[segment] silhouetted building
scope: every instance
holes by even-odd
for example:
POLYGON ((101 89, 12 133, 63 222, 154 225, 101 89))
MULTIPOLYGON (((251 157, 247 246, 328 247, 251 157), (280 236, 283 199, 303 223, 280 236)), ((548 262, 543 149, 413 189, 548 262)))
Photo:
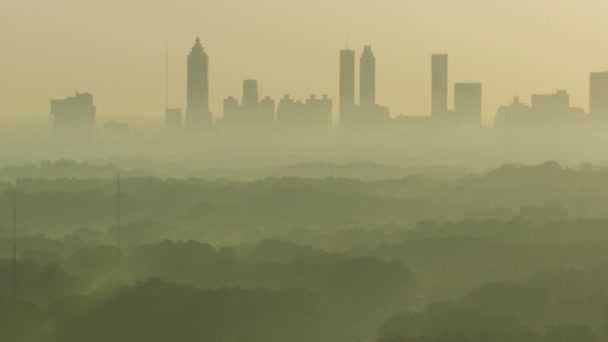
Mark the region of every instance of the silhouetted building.
POLYGON ((468 125, 477 125, 481 124, 482 114, 482 83, 456 83, 454 87, 454 113, 456 122, 468 125))
POLYGON ((342 123, 344 119, 348 120, 347 116, 352 114, 355 104, 355 51, 348 49, 340 51, 340 122, 342 123))
POLYGON ((602 117, 608 119, 608 72, 594 72, 590 74, 590 86, 589 90, 590 94, 589 110, 589 114, 599 117, 602 117))
POLYGON ((243 108, 247 111, 257 111, 259 103, 258 90, 258 84, 257 80, 245 80, 243 83, 243 95, 242 104, 243 108))
POLYGON ((531 109, 528 105, 521 103, 519 97, 514 97, 513 102, 509 105, 502 106, 498 109, 495 117, 494 126, 497 128, 506 128, 526 124, 529 120, 531 109))
POLYGON ((69 97, 65 99, 51 101, 51 112, 53 119, 53 128, 55 132, 60 135, 90 135, 95 131, 96 115, 96 108, 93 101, 93 96, 88 93, 79 93, 77 92, 74 97, 69 97))
POLYGON ((182 112, 180 108, 167 108, 165 112, 165 128, 168 130, 177 130, 182 128, 183 127, 182 116, 182 112))
POLYGON ((441 55, 432 55, 432 105, 431 112, 432 116, 444 116, 448 111, 448 55, 443 54, 441 55))
POLYGON ((344 130, 349 130, 354 131, 358 134, 364 131, 369 132, 370 126, 376 126, 380 123, 387 122, 390 116, 389 109, 376 104, 376 62, 371 45, 366 45, 360 59, 360 103, 356 106, 354 99, 354 81, 355 77, 354 72, 354 52, 350 50, 343 50, 341 53, 340 91, 341 97, 341 107, 340 128, 344 130))
POLYGON ((208 57, 201 44, 198 37, 188 57, 187 84, 187 99, 186 122, 186 127, 194 129, 209 127, 212 125, 212 118, 209 106, 209 84, 208 61, 208 57))
POLYGON ((234 132, 237 131, 240 133, 245 132, 256 132, 262 129, 266 130, 272 128, 274 124, 275 110, 275 101, 269 97, 264 98, 260 103, 258 95, 258 82, 255 80, 245 80, 243 83, 243 90, 242 105, 240 105, 237 99, 232 96, 224 100, 224 117, 222 121, 222 125, 225 130, 234 132))
POLYGON ((233 129, 240 125, 242 121, 242 110, 240 105, 238 101, 235 97, 231 96, 224 100, 223 107, 223 116, 222 125, 224 129, 229 130, 233 129))
POLYGON ((260 123, 265 127, 271 128, 274 126, 275 118, 275 100, 267 96, 260 102, 259 111, 260 118, 260 123))
POLYGON ((325 94, 322 99, 318 99, 313 95, 305 102, 299 101, 295 101, 288 96, 290 95, 286 95, 279 103, 277 111, 277 127, 284 131, 295 132, 299 132, 307 134, 324 134, 328 133, 331 122, 332 102, 325 94))
POLYGON ((541 112, 547 114, 555 114, 562 111, 569 110, 570 106, 570 98, 568 92, 564 90, 560 90, 555 93, 551 94, 538 94, 532 95, 532 110, 540 113, 541 112))
POLYGON ((564 90, 560 90, 555 93, 549 94, 538 94, 532 95, 532 103, 531 107, 520 104, 518 97, 511 106, 506 106, 499 108, 496 117, 495 127, 510 127, 523 128, 554 127, 559 126, 571 128, 575 125, 580 125, 585 123, 586 116, 583 109, 570 107, 570 101, 569 94, 564 90))
POLYGON ((360 106, 365 107, 373 107, 376 103, 376 62, 371 45, 366 45, 360 59, 360 106))

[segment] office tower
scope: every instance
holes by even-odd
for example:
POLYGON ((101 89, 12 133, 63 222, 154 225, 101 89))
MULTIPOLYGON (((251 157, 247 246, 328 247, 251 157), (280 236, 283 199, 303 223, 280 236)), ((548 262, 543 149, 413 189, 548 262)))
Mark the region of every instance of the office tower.
POLYGON ((243 83, 243 92, 242 105, 244 110, 253 112, 257 110, 259 102, 258 91, 258 82, 255 80, 245 80, 243 83))
POLYGON ((532 110, 536 112, 549 115, 554 115, 566 111, 570 110, 570 98, 568 92, 564 90, 560 90, 555 93, 551 94, 540 94, 532 95, 532 110))
POLYGON ((482 83, 456 83, 454 89, 454 113, 458 122, 470 125, 477 125, 481 124, 482 112, 482 83))
POLYGON ((313 94, 306 102, 306 111, 308 116, 307 125, 315 131, 325 133, 329 131, 331 127, 331 117, 333 106, 332 102, 327 95, 323 95, 322 99, 318 99, 313 94))
POLYGON ((375 58, 370 45, 365 45, 360 61, 360 105, 363 107, 373 107, 376 103, 375 95, 376 79, 376 73, 375 58))
POLYGON ((590 74, 590 91, 589 113, 598 116, 602 116, 608 118, 608 72, 594 72, 590 74))
POLYGON ((63 135, 91 135, 95 129, 96 113, 96 108, 94 105, 93 96, 88 93, 80 93, 76 92, 75 96, 51 101, 51 114, 53 117, 53 127, 56 134, 63 135))
POLYGON ((326 134, 328 133, 332 110, 333 106, 332 102, 326 94, 320 99, 313 95, 305 101, 295 101, 287 95, 280 102, 277 111, 277 124, 278 128, 291 133, 314 134, 326 134))
POLYGON ((241 107, 237 99, 231 96, 224 100, 223 107, 223 123, 227 129, 233 128, 240 123, 241 119, 241 107))
POLYGON ((275 117, 275 101, 269 97, 265 97, 260 103, 259 109, 260 119, 262 123, 265 127, 271 127, 274 125, 275 117))
POLYGON ((341 51, 340 52, 340 121, 344 120, 344 117, 352 113, 355 103, 355 52, 352 50, 346 49, 341 51))
POLYGON ((198 37, 188 57, 187 64, 188 64, 187 77, 187 99, 186 122, 186 127, 193 129, 202 128, 211 126, 212 122, 211 114, 209 108, 208 57, 204 50, 198 37))
POLYGON ((183 124, 182 121, 182 112, 180 108, 167 108, 165 112, 165 128, 168 130, 174 130, 181 129, 183 124))
POLYGON ((301 104, 301 102, 297 102, 290 97, 289 95, 285 95, 279 102, 276 114, 276 121, 278 126, 282 128, 288 127, 293 125, 293 123, 296 119, 298 108, 301 104))
POLYGON ((551 125, 559 125, 572 128, 576 125, 583 123, 585 118, 585 113, 583 109, 570 107, 570 96, 566 90, 561 90, 550 94, 540 94, 532 95, 530 117, 528 121, 528 126, 535 125, 541 125, 544 127, 551 125))
POLYGON ((432 55, 432 105, 431 112, 432 116, 441 116, 446 114, 448 110, 447 104, 448 102, 448 55, 432 55))

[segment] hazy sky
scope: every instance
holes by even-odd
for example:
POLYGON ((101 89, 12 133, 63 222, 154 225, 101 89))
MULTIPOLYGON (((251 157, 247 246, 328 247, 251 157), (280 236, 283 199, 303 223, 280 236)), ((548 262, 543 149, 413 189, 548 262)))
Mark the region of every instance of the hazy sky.
POLYGON ((211 106, 215 116, 222 115, 222 100, 229 95, 241 96, 242 79, 259 79, 261 95, 279 98, 288 93, 297 98, 326 93, 332 97, 337 113, 338 75, 338 51, 345 46, 350 35, 350 46, 360 55, 363 44, 372 44, 377 61, 377 98, 379 103, 390 107, 392 114, 428 115, 430 108, 430 54, 447 52, 450 56, 450 82, 479 81, 484 83, 484 116, 493 117, 498 106, 509 102, 516 92, 527 101, 530 94, 565 89, 570 90, 573 105, 588 108, 588 72, 608 70, 608 1, 603 0, 203 0, 3 0, 0 6, 0 114, 48 113, 49 99, 69 96, 76 90, 94 93, 100 119, 131 115, 145 116, 160 120, 164 106, 165 46, 170 46, 170 105, 184 107, 186 55, 198 35, 210 57, 211 106))

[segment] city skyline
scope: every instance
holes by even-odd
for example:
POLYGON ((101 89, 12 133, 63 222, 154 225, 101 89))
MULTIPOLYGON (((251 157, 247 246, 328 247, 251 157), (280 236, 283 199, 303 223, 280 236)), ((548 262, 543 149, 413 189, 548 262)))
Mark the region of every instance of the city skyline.
MULTIPOLYGON (((165 127, 170 130, 185 128, 191 130, 218 128, 222 131, 245 132, 250 129, 270 129, 276 126, 292 130, 300 128, 311 133, 328 132, 335 128, 356 129, 375 129, 396 118, 401 122, 411 122, 410 118, 426 117, 436 124, 441 122, 472 127, 483 125, 483 82, 453 82, 453 102, 451 108, 449 103, 450 71, 448 54, 432 54, 431 59, 431 92, 430 115, 390 115, 390 108, 379 105, 376 101, 376 58, 370 45, 364 45, 359 62, 359 103, 354 93, 357 76, 354 50, 344 49, 339 51, 339 110, 334 114, 332 99, 325 93, 320 100, 314 93, 305 101, 293 99, 287 92, 277 104, 273 97, 267 96, 260 102, 259 97, 258 81, 254 79, 243 80, 242 104, 232 95, 224 99, 221 117, 213 116, 209 104, 209 57, 198 36, 187 56, 187 87, 185 117, 182 118, 181 108, 168 106, 167 94, 164 115, 165 127)), ((571 106, 569 91, 561 89, 554 94, 532 94, 529 109, 512 109, 520 105, 520 98, 516 96, 510 107, 506 105, 499 106, 490 126, 495 126, 497 117, 501 124, 518 122, 517 126, 543 122, 547 124, 580 124, 585 119, 579 114, 587 114, 582 108, 571 106)), ((77 131, 90 131, 95 125, 95 109, 92 94, 75 92, 77 97, 51 101, 51 112, 55 132, 60 133, 71 125, 77 131), (87 96, 85 102, 79 100, 87 96)), ((608 110, 605 99, 608 94, 608 72, 589 72, 589 107, 591 116, 605 120, 608 110)), ((103 127, 119 134, 127 132, 128 126, 111 120, 103 127)), ((167 55, 166 82, 166 94, 170 93, 168 59, 167 55)))
POLYGON ((21 113, 46 113, 49 98, 59 98, 78 90, 96 94, 99 116, 154 117, 163 110, 165 52, 167 43, 169 47, 171 82, 170 106, 185 107, 184 53, 190 50, 193 38, 199 35, 212 61, 210 104, 213 114, 219 117, 224 97, 239 93, 243 78, 260 80, 260 92, 280 99, 287 91, 295 98, 307 98, 311 93, 327 94, 333 99, 338 100, 335 50, 347 47, 347 34, 351 45, 359 50, 363 45, 372 44, 377 60, 377 101, 391 108, 393 114, 427 115, 429 98, 428 55, 435 53, 449 53, 452 79, 464 82, 477 81, 484 83, 484 114, 490 119, 498 107, 517 94, 524 100, 534 93, 545 93, 560 89, 569 89, 573 103, 587 110, 588 72, 608 69, 608 51, 596 43, 603 35, 603 14, 607 4, 597 1, 563 2, 547 7, 534 2, 500 1, 489 6, 478 1, 463 1, 457 5, 446 2, 411 5, 384 1, 380 7, 357 2, 337 1, 309 6, 267 0, 254 6, 237 1, 247 15, 239 18, 239 25, 231 24, 233 13, 227 3, 203 4, 192 1, 177 1, 183 6, 173 6, 164 1, 136 8, 126 5, 122 16, 113 11, 116 1, 94 7, 98 17, 87 16, 89 8, 61 0, 51 6, 13 3, 7 5, 10 28, 1 33, 7 43, 3 58, 6 62, 2 69, 0 112, 6 117, 21 113), (138 25, 130 25, 129 14, 138 14, 138 25), (334 23, 318 28, 311 24, 316 20, 334 23), (541 27, 542 18, 552 17, 551 25, 541 27), (73 25, 83 26, 78 32, 68 30, 73 25), (456 13, 462 20, 456 22, 449 17, 456 13), (53 16, 52 25, 42 25, 53 16), (313 65, 311 71, 298 65, 313 65), (111 23, 110 28, 102 30, 104 23, 111 23), (204 13, 214 13, 203 21, 204 13), (302 13, 298 19, 291 12, 302 13))
MULTIPOLYGON (((173 121, 177 120, 175 111, 179 110, 183 112, 180 116, 185 128, 195 128, 208 127, 225 118, 227 100, 232 100, 235 96, 229 95, 223 101, 225 106, 219 111, 213 111, 209 104, 210 102, 209 57, 199 37, 196 37, 195 42, 187 56, 186 71, 186 100, 183 107, 178 105, 170 105, 164 109, 165 121, 171 116, 173 121)), ((350 48, 339 50, 338 85, 338 109, 331 112, 331 121, 337 126, 345 113, 343 107, 360 107, 369 109, 378 106, 376 99, 376 57, 372 50, 372 45, 364 45, 359 58, 356 57, 357 51, 350 48)), ((493 126, 498 112, 506 104, 502 104, 488 114, 484 109, 482 92, 483 82, 454 82, 450 77, 450 54, 432 54, 430 64, 430 105, 427 113, 391 112, 391 107, 386 107, 391 118, 410 117, 440 117, 463 111, 458 109, 458 88, 465 86, 479 87, 479 90, 473 90, 480 101, 474 107, 481 124, 493 126)), ((589 108, 588 114, 592 114, 594 106, 597 113, 607 109, 602 93, 608 90, 607 71, 589 71, 588 101, 585 106, 580 106, 576 108, 589 108)), ((169 104, 169 94, 173 92, 169 84, 169 57, 167 52, 165 78, 166 105, 169 104)), ((255 83, 253 90, 258 97, 258 79, 245 79, 243 85, 243 103, 246 108, 247 84, 255 83)), ((529 96, 531 104, 538 94, 532 93, 529 96)), ((292 97, 287 90, 282 98, 292 97)), ((273 96, 266 96, 266 100, 276 101, 273 96)), ((514 95, 520 101, 519 92, 514 95)), ((323 98, 332 99, 325 93, 323 98)), ((316 99, 314 92, 310 99, 316 99)))

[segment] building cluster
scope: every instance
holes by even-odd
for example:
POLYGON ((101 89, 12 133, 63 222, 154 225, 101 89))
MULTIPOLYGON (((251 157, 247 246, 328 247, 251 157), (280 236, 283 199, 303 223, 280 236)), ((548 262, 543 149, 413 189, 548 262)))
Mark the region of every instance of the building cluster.
MULTIPOLYGON (((167 108, 165 112, 165 126, 167 130, 174 131, 184 129, 196 131, 215 129, 226 134, 279 130, 291 132, 298 131, 309 133, 328 133, 333 127, 332 115, 333 104, 326 94, 321 97, 312 96, 304 101, 296 100, 286 95, 277 103, 270 96, 260 99, 257 80, 244 80, 241 102, 232 95, 224 100, 223 117, 215 122, 209 105, 209 58, 198 37, 187 58, 187 101, 185 113, 179 108, 167 108)), ((345 131, 371 128, 383 125, 406 126, 447 124, 468 127, 479 127, 482 121, 483 88, 481 83, 454 83, 453 88, 454 105, 449 109, 448 55, 442 54, 433 55, 431 61, 431 116, 400 116, 391 118, 389 109, 376 103, 376 59, 370 45, 365 45, 359 60, 359 98, 356 102, 356 64, 355 51, 348 49, 339 52, 339 129, 345 131)), ((533 94, 530 105, 521 103, 517 96, 511 104, 499 108, 495 117, 495 128, 543 125, 571 125, 586 122, 590 118, 608 118, 608 72, 595 72, 590 74, 590 91, 589 116, 583 109, 571 107, 569 94, 564 89, 552 94, 533 94)), ((92 95, 78 92, 74 97, 50 101, 55 133, 61 135, 78 133, 87 134, 95 130, 95 108, 92 95)), ((125 129, 114 124, 104 128, 109 131, 124 133, 125 129)))
POLYGON ((515 97, 513 103, 509 105, 500 107, 497 112, 495 120, 495 127, 500 128, 516 128, 520 127, 551 126, 566 125, 570 126, 584 123, 586 114, 584 110, 580 108, 574 108, 570 106, 570 98, 568 92, 563 89, 551 94, 538 94, 532 95, 531 101, 531 105, 522 104, 517 96, 515 97))
POLYGON ((348 49, 342 50, 340 53, 340 120, 340 128, 346 130, 359 129, 385 123, 390 119, 390 112, 387 107, 379 106, 376 102, 376 60, 370 45, 366 45, 360 58, 359 69, 359 104, 355 104, 355 51, 348 49))
POLYGON ((241 105, 237 99, 231 96, 224 100, 224 114, 222 119, 217 122, 217 126, 224 132, 240 134, 250 132, 269 131, 276 128, 289 131, 300 131, 306 133, 327 133, 330 128, 332 108, 332 102, 325 94, 320 100, 313 96, 304 102, 294 100, 288 95, 281 99, 277 107, 274 99, 267 96, 260 101, 258 94, 258 82, 254 80, 244 80, 243 85, 243 92, 241 105))

